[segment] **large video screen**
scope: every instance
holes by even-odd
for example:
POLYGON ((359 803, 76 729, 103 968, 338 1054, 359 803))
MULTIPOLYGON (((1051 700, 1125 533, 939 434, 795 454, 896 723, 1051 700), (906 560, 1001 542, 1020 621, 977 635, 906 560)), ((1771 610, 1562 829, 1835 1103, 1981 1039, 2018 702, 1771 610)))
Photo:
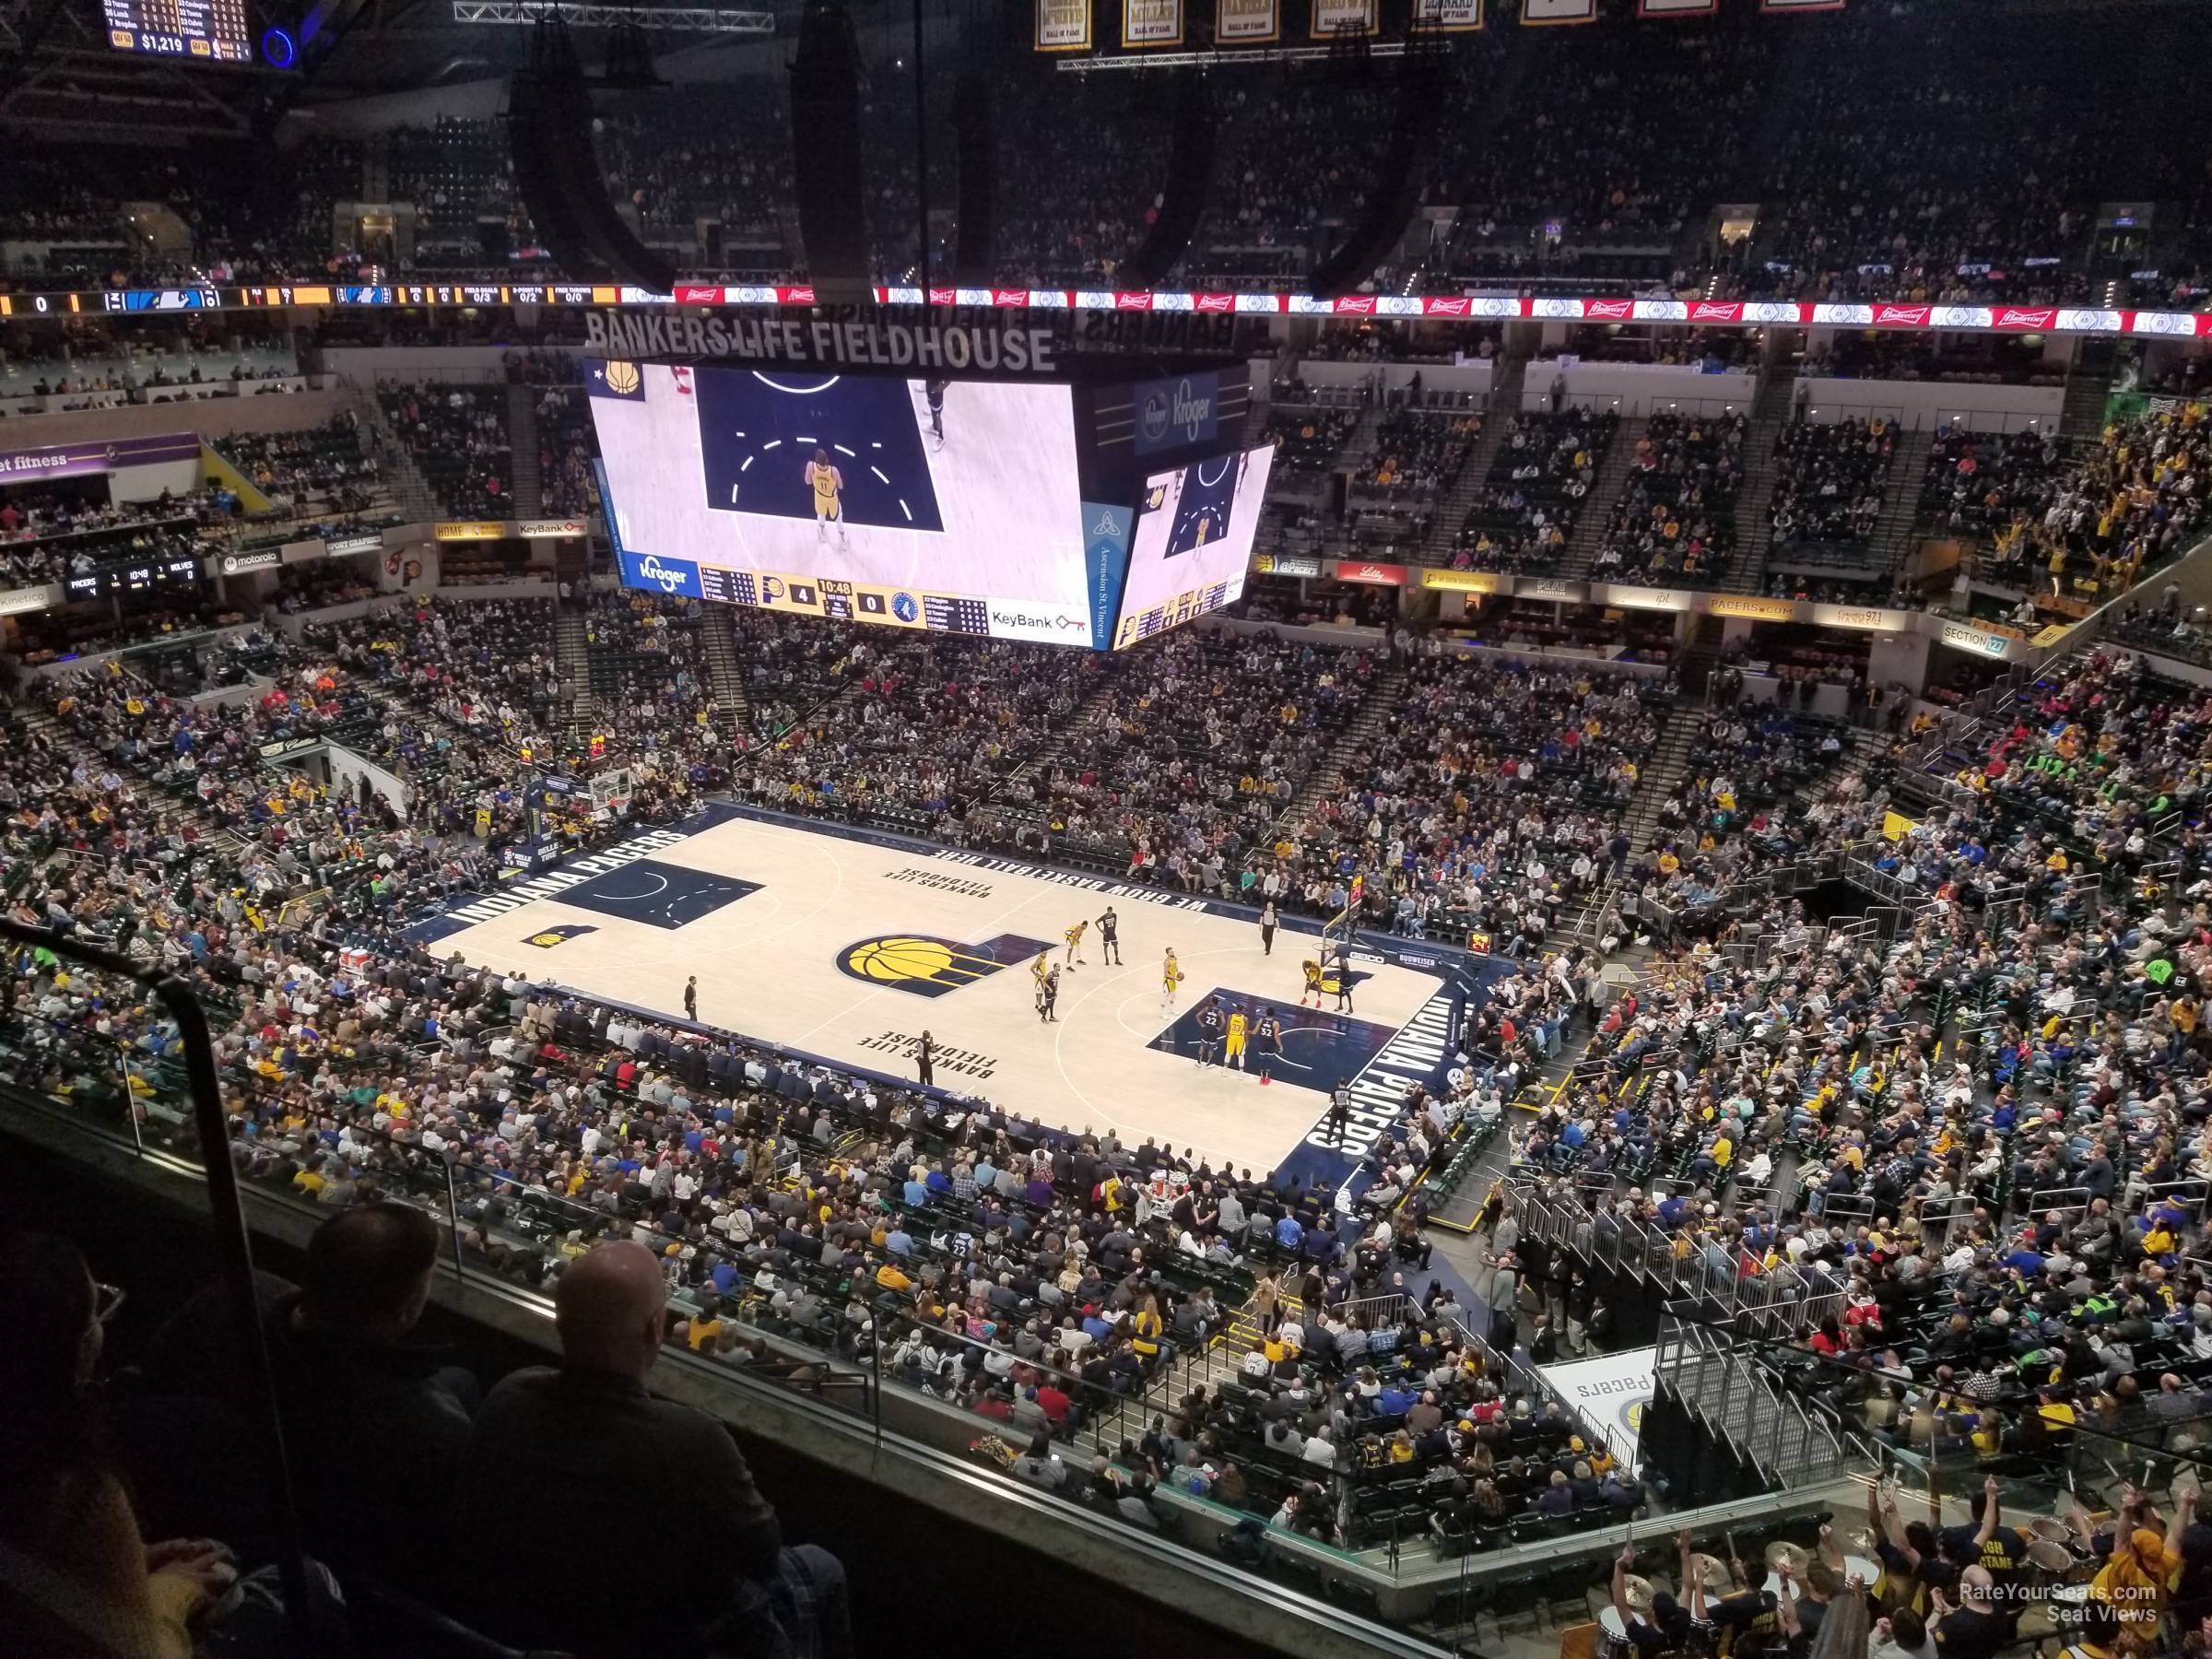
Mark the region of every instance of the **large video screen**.
POLYGON ((1148 478, 1132 538, 1126 581, 1113 634, 1114 650, 1124 649, 1232 603, 1242 592, 1275 450, 1270 445, 1204 459, 1148 478))
POLYGON ((1067 385, 836 374, 795 366, 775 371, 613 362, 587 365, 587 377, 626 582, 714 600, 876 623, 1081 646, 1092 644, 1072 394, 1067 385))

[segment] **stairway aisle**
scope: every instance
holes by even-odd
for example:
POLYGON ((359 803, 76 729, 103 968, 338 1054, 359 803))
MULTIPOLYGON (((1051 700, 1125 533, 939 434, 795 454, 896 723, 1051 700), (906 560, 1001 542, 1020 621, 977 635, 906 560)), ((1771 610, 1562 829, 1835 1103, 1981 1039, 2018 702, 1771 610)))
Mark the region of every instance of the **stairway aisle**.
POLYGON ((1778 473, 1776 444, 1789 420, 1795 377, 1794 371, 1782 371, 1760 391, 1746 437, 1746 477, 1737 494, 1735 518, 1735 551, 1721 592, 1732 594, 1754 594, 1763 590, 1763 569, 1771 538, 1769 513, 1778 473))
POLYGON ((507 415, 512 462, 512 491, 519 518, 543 517, 543 498, 535 389, 519 382, 507 386, 507 415))
POLYGON ((567 718, 571 724, 586 721, 596 703, 590 678, 589 634, 584 612, 565 605, 557 610, 556 632, 557 658, 562 683, 570 694, 567 718))
POLYGON ((1650 428, 1646 418, 1621 421, 1590 489, 1582 500, 1573 533, 1568 540, 1560 577, 1572 581, 1587 580, 1635 458, 1636 445, 1650 428))
POLYGON ((1626 815, 1626 825, 1633 848, 1640 851, 1648 845, 1658 818, 1659 807, 1689 771, 1703 715, 1700 710, 1682 708, 1671 714, 1657 747, 1647 764, 1641 770, 1626 815))
POLYGON ((1314 806, 1343 787, 1344 764, 1371 743, 1398 705, 1409 677, 1406 668, 1393 666, 1378 677, 1347 727, 1297 792, 1277 822, 1286 825, 1299 823, 1314 806))
POLYGON ((1006 794, 1012 784, 1049 773, 1062 753, 1065 736, 1094 723, 1117 684, 1117 677, 1111 665, 1041 746, 1003 778, 985 799, 995 801, 1006 794))
POLYGON ((1512 416, 1518 412, 1527 364, 1525 359, 1502 359, 1494 365, 1493 381, 1485 408, 1483 431, 1432 519, 1421 562, 1432 565, 1447 565, 1459 533, 1487 479, 1490 465, 1502 444, 1512 416))
POLYGON ((709 603, 701 607, 701 641, 716 710, 731 732, 743 734, 750 730, 750 709, 739 666, 728 606, 709 603))
MULTIPOLYGON (((1896 579, 1918 543, 1919 503, 1934 434, 1925 429, 1905 434, 1895 452, 1881 511, 1868 542, 1877 568, 1886 582, 1896 579)), ((1887 587, 1872 592, 1871 602, 1886 602, 1887 587)))

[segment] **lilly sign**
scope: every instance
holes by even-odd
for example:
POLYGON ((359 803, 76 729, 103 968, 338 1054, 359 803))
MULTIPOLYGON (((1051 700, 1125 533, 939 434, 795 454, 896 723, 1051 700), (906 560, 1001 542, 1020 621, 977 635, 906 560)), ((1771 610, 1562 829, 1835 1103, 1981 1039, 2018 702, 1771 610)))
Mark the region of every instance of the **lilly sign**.
POLYGON ((623 548, 619 554, 623 584, 628 587, 697 599, 703 597, 699 568, 695 561, 637 554, 623 548))

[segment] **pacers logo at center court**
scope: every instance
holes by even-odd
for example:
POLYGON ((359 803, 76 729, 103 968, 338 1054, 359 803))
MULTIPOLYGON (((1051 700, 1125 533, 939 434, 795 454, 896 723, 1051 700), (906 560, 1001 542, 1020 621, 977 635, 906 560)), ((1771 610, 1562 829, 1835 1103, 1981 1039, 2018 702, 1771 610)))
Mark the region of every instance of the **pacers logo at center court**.
POLYGON ((928 935, 896 935, 873 936, 849 946, 838 954, 837 964, 842 973, 864 982, 924 996, 937 996, 997 972, 1012 963, 1031 959, 1047 947, 1046 942, 1015 935, 1001 935, 982 943, 967 944, 928 935))

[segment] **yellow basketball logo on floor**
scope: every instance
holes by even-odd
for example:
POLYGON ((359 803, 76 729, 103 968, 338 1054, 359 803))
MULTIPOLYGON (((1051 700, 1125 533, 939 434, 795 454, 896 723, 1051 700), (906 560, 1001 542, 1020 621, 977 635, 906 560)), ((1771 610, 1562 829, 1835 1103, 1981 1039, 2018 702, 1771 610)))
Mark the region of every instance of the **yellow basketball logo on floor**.
POLYGON ((837 957, 839 971, 863 982, 933 997, 997 972, 1011 962, 1029 960, 1044 947, 1044 942, 1013 935, 1002 935, 980 944, 966 944, 927 935, 877 935, 847 946, 837 957))

